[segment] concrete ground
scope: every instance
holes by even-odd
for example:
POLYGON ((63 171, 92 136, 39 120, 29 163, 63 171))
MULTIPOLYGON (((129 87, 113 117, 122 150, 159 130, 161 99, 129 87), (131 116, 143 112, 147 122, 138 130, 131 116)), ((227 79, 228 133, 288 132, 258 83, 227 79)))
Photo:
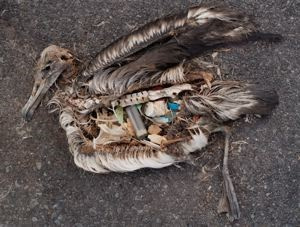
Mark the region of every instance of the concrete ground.
MULTIPOLYGON (((1 99, 0 112, 1 129, 0 134, 0 224, 9 224, 87 226, 111 225, 118 226, 170 225, 197 226, 201 225, 222 226, 228 223, 226 216, 217 214, 216 206, 221 195, 221 185, 222 179, 219 168, 213 169, 222 159, 222 136, 216 136, 206 150, 196 155, 195 165, 184 164, 159 170, 148 169, 126 174, 97 175, 81 171, 73 164, 64 133, 58 126, 58 121, 55 115, 49 115, 44 107, 39 108, 32 123, 22 122, 20 111, 31 91, 33 82, 31 77, 36 58, 43 48, 52 43, 72 49, 83 59, 89 59, 105 46, 118 37, 154 18, 183 9, 197 1, 181 0, 152 0, 146 1, 136 0, 86 1, 72 0, 66 1, 54 0, 50 1, 0 0, 0 95, 1 99), (206 176, 202 170, 203 165, 208 169, 206 176)), ((242 217, 236 224, 241 226, 259 224, 300 226, 300 197, 299 184, 300 140, 299 135, 300 119, 299 115, 300 89, 299 69, 300 49, 300 3, 296 0, 230 0, 224 1, 254 15, 262 30, 279 33, 285 37, 285 42, 274 45, 261 43, 249 44, 222 54, 219 59, 229 78, 261 82, 265 86, 277 89, 281 102, 271 116, 260 119, 242 119, 235 123, 231 147, 230 164, 231 173, 241 207, 242 217)))

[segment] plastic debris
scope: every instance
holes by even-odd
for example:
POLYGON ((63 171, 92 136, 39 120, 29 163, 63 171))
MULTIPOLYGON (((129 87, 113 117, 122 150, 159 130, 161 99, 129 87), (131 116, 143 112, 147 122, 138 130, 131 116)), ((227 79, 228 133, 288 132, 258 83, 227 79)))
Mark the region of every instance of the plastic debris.
POLYGON ((148 131, 149 134, 158 134, 163 130, 157 125, 153 124, 149 126, 148 131))
POLYGON ((132 106, 130 106, 126 107, 126 111, 131 122, 135 131, 135 133, 138 139, 142 139, 147 136, 147 131, 145 127, 144 123, 138 110, 136 106, 134 105, 132 106))
POLYGON ((166 102, 163 100, 158 100, 160 101, 150 102, 146 103, 144 106, 144 112, 146 116, 151 117, 155 117, 162 116, 168 113, 169 111, 167 107, 166 102))
POLYGON ((127 131, 129 135, 135 137, 136 136, 134 128, 130 120, 128 120, 126 124, 125 122, 123 125, 124 127, 127 131))
POLYGON ((180 108, 180 104, 173 102, 168 102, 167 105, 168 105, 168 109, 171 109, 169 110, 176 112, 177 110, 178 112, 180 108))
POLYGON ((114 113, 120 125, 121 123, 121 126, 124 122, 124 112, 122 107, 120 106, 118 106, 114 111, 114 113))
POLYGON ((163 141, 167 141, 168 140, 164 137, 159 135, 154 134, 150 134, 152 135, 148 135, 148 139, 152 142, 156 144, 157 144, 161 145, 163 141))
POLYGON ((165 116, 161 116, 159 117, 153 118, 154 122, 160 124, 166 124, 171 122, 171 119, 169 117, 165 116))

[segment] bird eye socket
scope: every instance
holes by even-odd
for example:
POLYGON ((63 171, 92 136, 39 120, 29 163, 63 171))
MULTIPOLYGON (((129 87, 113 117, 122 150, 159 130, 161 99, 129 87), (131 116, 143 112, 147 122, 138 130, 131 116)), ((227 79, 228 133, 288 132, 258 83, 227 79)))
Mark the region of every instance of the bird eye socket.
POLYGON ((68 60, 68 57, 64 55, 63 55, 59 58, 64 61, 68 60))

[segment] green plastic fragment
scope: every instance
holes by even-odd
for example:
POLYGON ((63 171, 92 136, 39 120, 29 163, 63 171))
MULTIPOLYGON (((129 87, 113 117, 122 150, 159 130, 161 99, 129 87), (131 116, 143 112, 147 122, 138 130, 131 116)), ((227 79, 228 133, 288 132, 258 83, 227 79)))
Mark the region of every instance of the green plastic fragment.
POLYGON ((136 106, 140 113, 142 113, 142 104, 137 104, 136 106))
POLYGON ((124 112, 123 107, 119 106, 118 105, 114 111, 114 113, 119 123, 119 124, 123 124, 124 122, 124 112))

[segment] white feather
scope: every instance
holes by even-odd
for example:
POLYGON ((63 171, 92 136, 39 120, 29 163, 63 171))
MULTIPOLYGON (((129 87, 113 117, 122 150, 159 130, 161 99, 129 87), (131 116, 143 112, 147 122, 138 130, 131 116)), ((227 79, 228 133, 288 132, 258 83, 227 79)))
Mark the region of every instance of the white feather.
POLYGON ((125 159, 117 158, 112 155, 108 153, 95 152, 93 155, 88 155, 75 151, 74 154, 74 161, 77 166, 87 171, 98 173, 106 173, 111 171, 114 172, 128 172, 143 168, 161 168, 169 166, 176 162, 175 158, 165 153, 161 152, 157 153, 151 157, 147 156, 142 156, 127 158, 125 159))
POLYGON ((72 125, 74 118, 70 109, 64 109, 60 115, 60 121, 61 125, 66 132, 68 140, 70 150, 74 157, 74 161, 77 166, 83 169, 91 172, 100 173, 106 173, 111 171, 116 172, 125 172, 132 171, 143 168, 162 168, 173 164, 178 161, 172 156, 160 151, 153 152, 151 155, 144 153, 140 153, 143 155, 137 155, 132 157, 126 158, 121 158, 114 156, 108 152, 97 151, 91 154, 92 155, 85 154, 80 151, 82 144, 85 142, 80 130, 78 127, 72 125))
POLYGON ((182 143, 181 145, 185 153, 188 154, 194 152, 198 150, 200 150, 208 144, 208 139, 201 130, 200 127, 195 134, 192 134, 192 139, 190 141, 182 143))

